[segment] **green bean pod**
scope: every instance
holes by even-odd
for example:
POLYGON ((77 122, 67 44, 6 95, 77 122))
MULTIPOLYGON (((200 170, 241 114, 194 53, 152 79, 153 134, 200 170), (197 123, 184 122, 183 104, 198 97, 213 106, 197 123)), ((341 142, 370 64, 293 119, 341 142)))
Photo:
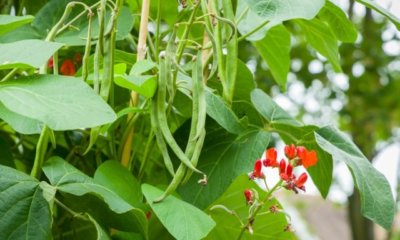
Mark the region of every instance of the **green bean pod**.
POLYGON ((169 173, 173 176, 175 175, 175 174, 172 162, 168 152, 167 146, 165 142, 161 131, 159 127, 159 122, 156 120, 158 119, 157 112, 156 103, 156 99, 153 99, 153 102, 151 114, 151 124, 156 137, 157 144, 161 153, 163 157, 164 163, 169 173))

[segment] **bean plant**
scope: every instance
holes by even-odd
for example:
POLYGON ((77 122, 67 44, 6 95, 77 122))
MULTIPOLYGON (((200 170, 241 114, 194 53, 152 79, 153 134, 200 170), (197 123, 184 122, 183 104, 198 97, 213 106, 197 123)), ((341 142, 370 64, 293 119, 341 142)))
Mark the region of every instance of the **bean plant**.
MULTIPOLYGON (((327 197, 332 180, 333 161, 342 161, 348 166, 361 197, 363 215, 386 229, 391 228, 395 212, 395 204, 388 181, 371 164, 347 135, 334 126, 306 125, 281 108, 262 86, 258 86, 244 58, 238 53, 241 47, 254 49, 268 67, 268 75, 284 92, 289 72, 291 46, 304 38, 314 55, 318 54, 326 59, 326 67, 338 72, 342 72, 338 47, 342 43, 354 44, 357 38, 357 29, 341 9, 329 0, 125 0, 45 0, 35 1, 13 0, 3 4, 0 24, 0 239, 273 239, 297 239, 291 218, 276 198, 277 191, 288 191, 294 195, 307 191, 304 184, 312 180, 323 199, 327 197), (267 184, 271 176, 265 172, 269 167, 280 179, 273 185, 267 184), (282 140, 286 146, 281 150, 274 145, 282 140)), ((370 0, 355 0, 383 15, 400 29, 400 21, 370 0)))

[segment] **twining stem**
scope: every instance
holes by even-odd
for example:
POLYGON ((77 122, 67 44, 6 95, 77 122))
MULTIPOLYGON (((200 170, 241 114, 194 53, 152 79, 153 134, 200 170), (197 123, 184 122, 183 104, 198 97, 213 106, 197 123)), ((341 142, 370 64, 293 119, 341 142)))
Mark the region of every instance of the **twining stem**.
POLYGON ((274 192, 280 187, 281 187, 283 181, 281 180, 279 181, 274 186, 274 187, 268 191, 263 201, 258 205, 256 205, 255 210, 251 212, 250 216, 248 218, 248 222, 243 226, 239 235, 237 239, 240 240, 242 237, 245 231, 251 227, 252 223, 253 223, 254 219, 259 211, 261 210, 264 205, 269 199, 273 193, 274 192))
MULTIPOLYGON (((195 19, 198 8, 200 4, 199 5, 199 0, 194 6, 188 21, 187 25, 185 25, 185 28, 182 36, 182 40, 186 40, 189 34, 190 30, 191 27, 195 19)), ((179 65, 179 63, 181 59, 185 48, 186 42, 187 41, 180 41, 180 42, 177 49, 177 54, 176 61, 179 65)))
POLYGON ((31 171, 31 176, 36 178, 39 179, 40 177, 41 170, 47 150, 49 140, 50 136, 50 132, 48 131, 52 131, 46 126, 44 126, 41 133, 38 141, 36 147, 36 151, 35 155, 34 164, 31 171))
MULTIPOLYGON (((150 0, 143 0, 142 4, 141 15, 139 34, 138 38, 137 53, 137 62, 144 59, 146 55, 146 43, 148 32, 148 24, 150 4, 150 0)), ((125 142, 123 142, 123 148, 121 158, 121 164, 129 169, 130 165, 131 158, 132 142, 134 131, 133 125, 132 127, 126 129, 126 131, 129 131, 128 137, 127 137, 125 142)), ((138 103, 138 93, 132 90, 131 97, 130 106, 136 106, 138 103)), ((128 122, 132 116, 128 114, 128 122)))

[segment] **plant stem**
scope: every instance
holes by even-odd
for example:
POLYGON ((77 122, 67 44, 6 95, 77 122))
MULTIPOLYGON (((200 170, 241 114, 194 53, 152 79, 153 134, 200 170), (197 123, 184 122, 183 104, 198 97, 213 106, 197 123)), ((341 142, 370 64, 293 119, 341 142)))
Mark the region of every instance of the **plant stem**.
POLYGON ((86 221, 90 221, 90 219, 83 215, 84 214, 78 213, 76 212, 71 209, 64 204, 56 198, 54 198, 54 202, 59 206, 65 210, 69 213, 75 218, 76 218, 86 221))
POLYGON ((49 132, 47 132, 51 130, 46 126, 44 126, 40 135, 38 142, 36 146, 36 151, 35 155, 34 164, 31 171, 31 176, 36 178, 39 179, 40 177, 41 169, 44 162, 45 155, 47 151, 48 144, 50 136, 49 132))
MULTIPOLYGON (((143 0, 142 4, 141 15, 139 34, 138 38, 137 53, 137 57, 136 61, 144 60, 146 53, 146 43, 148 32, 149 8, 150 10, 150 0, 143 0)), ((132 142, 134 131, 134 127, 132 126, 125 129, 129 132, 129 133, 126 139, 123 143, 123 148, 121 158, 121 164, 129 169, 131 158, 132 142)), ((130 106, 136 106, 138 103, 138 93, 132 90, 131 96, 130 106)), ((133 115, 128 115, 128 122, 131 117, 133 115)))
POLYGON ((269 23, 269 20, 266 20, 264 21, 259 25, 252 30, 247 33, 243 35, 238 38, 238 42, 239 42, 246 39, 248 37, 260 30, 262 28, 269 23))
MULTIPOLYGON (((200 4, 197 2, 195 4, 190 16, 188 23, 185 27, 182 37, 182 40, 186 40, 189 34, 190 30, 191 27, 195 19, 198 8, 200 4)), ((180 61, 184 51, 186 43, 186 41, 180 41, 180 42, 177 49, 177 53, 176 62, 179 64, 180 61)))
POLYGON ((254 219, 257 214, 261 209, 264 205, 265 202, 267 202, 273 193, 275 191, 280 187, 283 181, 281 179, 272 189, 268 191, 266 195, 262 204, 257 205, 256 208, 251 214, 248 218, 248 222, 242 228, 237 240, 240 240, 242 237, 246 229, 248 229, 251 225, 254 219))

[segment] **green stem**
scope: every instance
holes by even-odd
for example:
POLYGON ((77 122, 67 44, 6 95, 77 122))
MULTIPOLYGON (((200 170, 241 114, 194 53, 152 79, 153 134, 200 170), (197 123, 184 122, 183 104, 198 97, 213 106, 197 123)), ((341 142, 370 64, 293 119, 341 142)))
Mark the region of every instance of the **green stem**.
POLYGON ((280 187, 283 181, 281 179, 272 189, 268 191, 266 195, 262 204, 257 205, 255 209, 250 215, 248 218, 248 222, 243 226, 239 235, 237 239, 240 240, 242 237, 246 229, 248 229, 252 224, 257 213, 261 210, 264 205, 263 203, 267 202, 273 193, 274 192, 280 187))
POLYGON ((90 221, 90 219, 83 215, 84 214, 78 213, 76 212, 71 209, 64 204, 56 198, 54 198, 54 202, 59 206, 65 210, 69 213, 75 218, 76 218, 86 221, 90 221))
POLYGON ((18 71, 18 68, 15 68, 11 70, 0 82, 3 82, 8 80, 14 76, 18 71))
MULTIPOLYGON (((182 37, 182 39, 187 39, 190 31, 190 29, 196 17, 196 15, 199 5, 200 5, 198 1, 194 6, 191 13, 188 23, 185 27, 182 37)), ((181 59, 185 48, 186 42, 187 41, 181 41, 178 46, 177 51, 176 63, 177 61, 178 65, 181 59)))
POLYGON ((44 126, 40 135, 38 142, 36 146, 36 151, 35 155, 34 164, 31 171, 31 176, 36 178, 39 179, 40 177, 41 170, 47 150, 49 140, 50 136, 49 131, 51 130, 46 126, 44 126))
POLYGON ((246 39, 248 37, 260 30, 262 28, 269 23, 269 20, 266 20, 264 21, 259 25, 252 30, 247 33, 243 35, 238 38, 238 42, 239 42, 246 39))

